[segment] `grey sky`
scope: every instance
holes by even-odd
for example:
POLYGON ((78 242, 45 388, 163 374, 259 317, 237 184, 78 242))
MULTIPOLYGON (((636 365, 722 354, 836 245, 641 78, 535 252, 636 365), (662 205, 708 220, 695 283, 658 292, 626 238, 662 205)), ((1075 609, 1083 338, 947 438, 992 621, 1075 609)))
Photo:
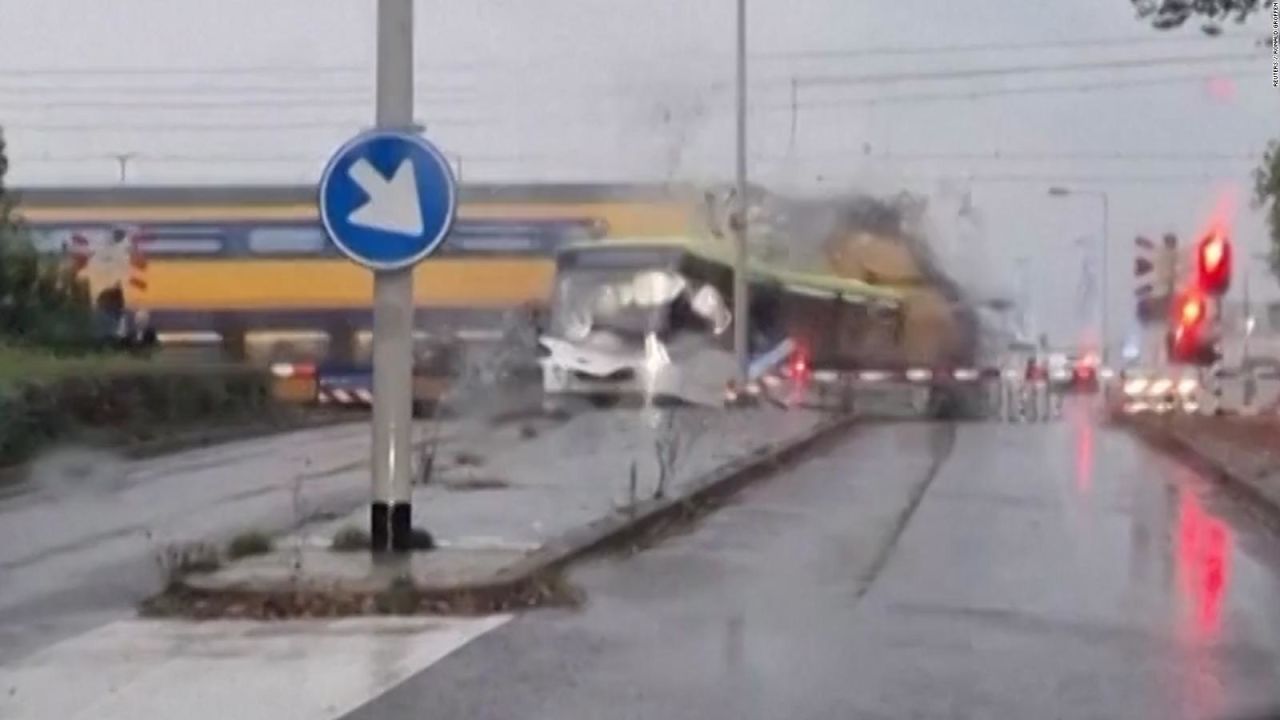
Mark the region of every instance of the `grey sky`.
MULTIPOLYGON (((1127 0, 996 1, 751 0, 753 176, 763 183, 804 190, 856 187, 885 192, 906 186, 933 196, 939 243, 961 275, 992 292, 1011 289, 1016 257, 1027 255, 1033 301, 1049 329, 1070 334, 1080 315, 1077 296, 1083 259, 1075 239, 1098 237, 1099 204, 1087 197, 1049 199, 1045 189, 1055 182, 1109 192, 1112 208, 1112 293, 1116 317, 1128 317, 1130 249, 1134 233, 1190 235, 1209 218, 1223 193, 1234 195, 1236 234, 1258 250, 1263 247, 1261 222, 1248 208, 1248 176, 1268 138, 1280 137, 1280 92, 1271 86, 1269 51, 1253 43, 1270 30, 1267 17, 1212 42, 1192 32, 1162 36, 1135 21, 1127 0), (1068 64, 1257 52, 1255 60, 915 81, 817 85, 811 78, 1068 64), (1101 84, 1213 74, 1223 80, 1084 89, 1101 84), (980 97, 867 105, 866 99, 971 92, 980 97), (1132 43, 1026 48, 1042 40, 1134 38, 1132 43), (975 225, 952 220, 967 188, 982 220, 975 225), (1079 88, 1073 92, 989 93, 1057 85, 1079 88), (908 54, 855 54, 884 47, 935 50, 908 54), (795 134, 790 109, 793 78, 799 78, 795 134), (946 49, 974 44, 994 47, 982 53, 946 49), (1213 182, 1185 182, 1206 174, 1213 182)), ((0 109, 18 184, 112 183, 117 177, 116 153, 138 153, 129 163, 131 181, 151 183, 313 181, 329 150, 371 118, 373 2, 353 0, 0 0, 0 109)), ((731 94, 733 3, 729 0, 420 0, 417 4, 419 115, 435 141, 462 161, 464 180, 635 179, 723 180, 732 173, 731 94)))

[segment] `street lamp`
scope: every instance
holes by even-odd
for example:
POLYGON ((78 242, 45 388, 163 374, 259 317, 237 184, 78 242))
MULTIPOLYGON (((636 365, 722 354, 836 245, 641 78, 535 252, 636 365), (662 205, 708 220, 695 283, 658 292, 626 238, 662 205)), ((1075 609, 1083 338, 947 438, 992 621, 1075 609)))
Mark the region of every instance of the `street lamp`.
POLYGON ((1266 253, 1254 252, 1246 255, 1246 261, 1242 269, 1243 312, 1245 325, 1242 352, 1242 363, 1247 367, 1251 366, 1250 339, 1255 330, 1256 324, 1256 318, 1253 312, 1250 290, 1250 276, 1254 266, 1254 261, 1268 261, 1270 256, 1266 253))
POLYGON ((1110 324, 1109 293, 1110 278, 1109 270, 1109 197, 1105 191, 1075 189, 1061 186, 1053 186, 1048 189, 1048 194, 1052 197, 1086 196, 1100 199, 1102 208, 1101 253, 1101 269, 1100 296, 1102 308, 1102 341, 1101 346, 1102 364, 1106 366, 1109 359, 1110 324))
POLYGON ((138 153, 133 152, 114 153, 112 156, 116 161, 118 165, 118 181, 121 185, 126 184, 128 177, 128 163, 138 157, 138 153))

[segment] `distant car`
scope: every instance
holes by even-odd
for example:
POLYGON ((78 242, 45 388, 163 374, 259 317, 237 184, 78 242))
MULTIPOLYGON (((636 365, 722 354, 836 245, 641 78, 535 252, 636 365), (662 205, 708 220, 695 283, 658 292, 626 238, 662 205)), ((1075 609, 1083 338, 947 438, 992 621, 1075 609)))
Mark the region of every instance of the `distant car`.
POLYGON ((1048 378, 1053 389, 1057 391, 1066 391, 1070 389, 1073 383, 1072 363, 1070 358, 1062 353, 1055 353, 1048 356, 1047 369, 1048 378))
POLYGON ((1071 374, 1070 389, 1075 392, 1096 393, 1100 388, 1098 363, 1096 357, 1088 354, 1078 359, 1074 359, 1071 365, 1071 374))

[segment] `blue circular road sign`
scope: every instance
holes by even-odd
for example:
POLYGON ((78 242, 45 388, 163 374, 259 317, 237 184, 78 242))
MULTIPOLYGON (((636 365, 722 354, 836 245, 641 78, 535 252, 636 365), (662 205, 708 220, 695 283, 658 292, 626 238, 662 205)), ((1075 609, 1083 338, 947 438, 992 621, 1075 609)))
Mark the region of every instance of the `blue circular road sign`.
POLYGON ((412 266, 434 252, 445 239, 452 225, 456 209, 456 184, 449 164, 437 148, 416 134, 393 130, 374 130, 357 135, 339 148, 326 165, 318 188, 320 217, 328 236, 343 253, 356 262, 376 270, 393 270, 412 266))

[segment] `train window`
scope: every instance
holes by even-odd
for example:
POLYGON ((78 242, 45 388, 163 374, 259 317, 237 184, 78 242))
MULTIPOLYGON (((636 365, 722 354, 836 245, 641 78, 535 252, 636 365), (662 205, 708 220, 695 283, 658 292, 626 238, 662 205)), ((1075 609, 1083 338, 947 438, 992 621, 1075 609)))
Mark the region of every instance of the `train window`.
POLYGON ((530 237, 504 237, 500 236, 492 237, 456 235, 447 240, 447 246, 458 251, 485 253, 525 253, 532 252, 538 248, 536 240, 530 237))
POLYGON ((248 242, 250 252, 256 254, 319 254, 325 250, 327 239, 322 229, 318 227, 269 227, 250 230, 248 242))
POLYGON ((71 235, 71 231, 62 230, 37 229, 30 232, 30 237, 33 245, 37 252, 43 254, 52 254, 59 253, 65 250, 71 235))
POLYGON ((630 248, 620 249, 594 249, 568 252, 562 255, 561 265, 565 267, 573 267, 603 269, 645 269, 667 267, 673 263, 679 253, 664 249, 630 248))
MULTIPOLYGON (((123 228, 128 232, 133 233, 139 248, 144 254, 157 255, 211 255, 218 254, 223 250, 225 237, 222 230, 216 227, 184 226, 154 226, 138 228, 123 228)), ((104 239, 110 236, 111 229, 103 231, 104 239)))
POLYGON ((223 245, 222 239, 191 237, 175 237, 147 234, 139 239, 137 245, 144 254, 157 255, 212 255, 221 252, 223 245))

